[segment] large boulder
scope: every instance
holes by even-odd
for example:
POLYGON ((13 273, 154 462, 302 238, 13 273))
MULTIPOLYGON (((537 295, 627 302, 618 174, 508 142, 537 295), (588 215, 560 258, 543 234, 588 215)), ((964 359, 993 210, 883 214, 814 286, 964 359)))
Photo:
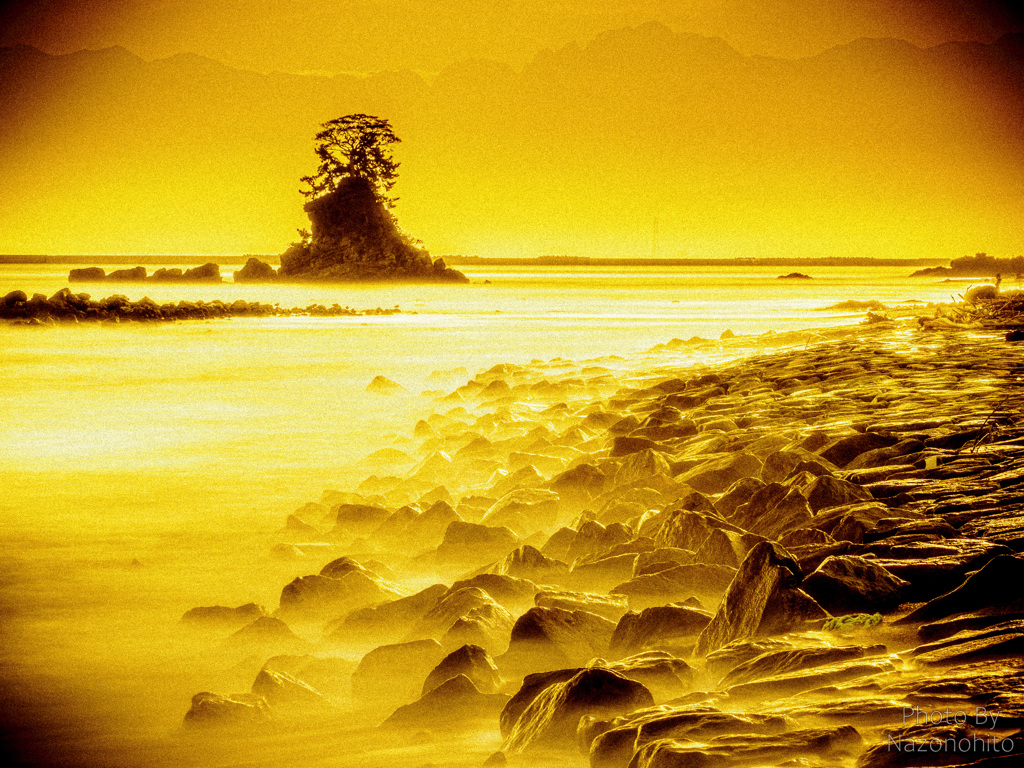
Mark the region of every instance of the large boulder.
POLYGON ((640 612, 631 611, 622 616, 614 631, 610 644, 610 650, 614 653, 633 653, 651 648, 661 648, 692 644, 711 620, 712 615, 706 611, 691 606, 681 605, 652 606, 640 612))
POLYGON ((431 689, 415 702, 398 708, 381 724, 381 728, 427 728, 431 730, 448 730, 473 725, 477 721, 486 721, 489 725, 509 700, 507 695, 481 692, 466 675, 459 674, 431 689))
POLYGON ((766 541, 756 545, 748 554, 736 574, 715 616, 699 637, 695 654, 705 655, 731 642, 784 632, 810 619, 826 618, 827 614, 812 598, 798 588, 802 577, 800 569, 795 561, 780 545, 766 541))
POLYGON ((420 696, 424 681, 433 669, 441 662, 445 655, 440 643, 435 640, 429 639, 382 646, 371 651, 362 658, 352 676, 352 693, 354 698, 367 706, 379 709, 412 702, 420 696))
POLYGON ((276 280, 278 276, 276 270, 270 265, 254 257, 250 257, 242 268, 233 273, 233 278, 235 283, 271 282, 276 280))
POLYGON ((535 749, 565 749, 575 747, 578 723, 583 716, 612 717, 653 705, 655 701, 646 687, 615 672, 601 668, 583 669, 569 680, 548 686, 527 706, 514 725, 503 747, 507 753, 516 754, 535 749))
POLYGON ((423 695, 428 693, 450 679, 464 674, 481 693, 496 693, 501 686, 502 681, 495 663, 485 649, 477 645, 467 644, 447 655, 428 675, 423 685, 423 695))
POLYGON ((801 589, 811 596, 826 610, 835 615, 851 613, 867 613, 886 612, 898 606, 909 586, 908 582, 895 576, 883 567, 863 557, 853 555, 829 556, 801 583, 801 589))
POLYGON ((508 652, 498 659, 500 668, 515 671, 542 671, 581 665, 607 651, 615 626, 611 621, 595 614, 582 611, 569 611, 556 608, 534 607, 519 617, 513 625, 508 652))
POLYGON ((193 696, 190 708, 184 718, 184 725, 191 728, 219 727, 224 728, 249 728, 266 724, 271 720, 270 710, 264 697, 256 694, 239 694, 225 695, 208 692, 202 692, 193 696))

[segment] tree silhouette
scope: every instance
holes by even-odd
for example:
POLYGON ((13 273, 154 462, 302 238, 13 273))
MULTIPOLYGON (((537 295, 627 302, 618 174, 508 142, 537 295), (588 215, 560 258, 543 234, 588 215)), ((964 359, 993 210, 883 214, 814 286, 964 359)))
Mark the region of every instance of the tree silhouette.
POLYGON ((300 178, 309 188, 300 190, 305 197, 312 199, 334 191, 344 178, 359 178, 369 182, 378 199, 389 207, 393 207, 396 200, 385 195, 394 185, 399 165, 391 156, 390 145, 401 142, 386 119, 364 114, 351 114, 324 123, 315 137, 315 152, 320 162, 316 174, 300 178))

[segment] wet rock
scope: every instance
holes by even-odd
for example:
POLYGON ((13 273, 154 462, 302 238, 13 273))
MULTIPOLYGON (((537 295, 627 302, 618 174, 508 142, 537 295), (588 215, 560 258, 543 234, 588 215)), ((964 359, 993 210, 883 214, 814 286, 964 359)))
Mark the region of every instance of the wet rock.
POLYGON ((450 589, 448 594, 454 594, 462 590, 476 588, 482 590, 496 602, 509 610, 517 612, 533 605, 537 587, 529 580, 491 573, 482 573, 467 579, 456 581, 450 589))
POLYGON ((807 487, 804 494, 810 507, 815 513, 823 509, 874 500, 872 495, 862 487, 830 475, 824 475, 815 478, 807 487))
POLYGON ((247 652, 276 653, 305 653, 311 645, 293 633, 284 621, 270 616, 262 616, 251 623, 240 629, 227 638, 226 646, 247 652))
POLYGON ((898 438, 887 436, 874 432, 865 432, 846 437, 833 442, 818 451, 821 456, 833 464, 844 469, 853 459, 865 452, 890 446, 899 442, 898 438))
POLYGON ((905 596, 906 601, 927 601, 952 590, 964 582, 969 572, 980 569, 995 557, 1011 553, 1006 547, 975 539, 946 539, 941 542, 915 542, 904 544, 881 542, 861 548, 861 555, 874 554, 876 563, 898 577, 910 583, 905 596))
POLYGON ((716 528, 712 530, 704 542, 693 555, 693 562, 700 563, 722 565, 737 568, 745 557, 748 551, 757 543, 764 540, 764 537, 753 534, 740 533, 716 528))
POLYGON ((701 494, 693 492, 680 499, 660 516, 660 524, 654 535, 655 540, 662 545, 695 551, 701 546, 715 528, 738 533, 746 533, 742 529, 721 517, 707 498, 701 494))
POLYGON ((598 467, 589 463, 580 463, 556 476, 550 481, 549 488, 558 494, 566 503, 576 506, 585 504, 587 500, 603 493, 606 481, 606 476, 598 467))
POLYGON ((393 395, 402 393, 408 391, 402 385, 382 375, 378 375, 366 386, 365 391, 369 393, 383 395, 393 395))
MULTIPOLYGON (((435 605, 427 611, 411 632, 409 637, 422 638, 430 637, 440 638, 447 632, 461 619, 466 619, 486 609, 491 617, 502 619, 506 618, 511 624, 511 617, 507 610, 501 606, 487 593, 479 588, 474 587, 448 591, 435 605)), ((477 644, 491 647, 482 642, 477 644)))
POLYGON ((510 553, 490 569, 493 573, 526 579, 538 583, 557 584, 568 574, 569 566, 564 562, 546 557, 536 547, 525 545, 510 553))
POLYGON ((714 507, 720 515, 729 520, 737 508, 748 501, 752 495, 766 484, 763 480, 753 477, 744 477, 734 483, 714 501, 714 507))
POLYGON ((264 668, 259 673, 253 683, 251 689, 252 693, 263 697, 266 701, 275 706, 324 707, 331 703, 318 691, 308 684, 284 672, 275 671, 264 668))
POLYGON ((731 766, 774 764, 778 765, 804 757, 829 760, 828 765, 840 764, 853 758, 862 748, 862 737, 851 725, 836 728, 799 730, 777 735, 741 735, 716 737, 698 745, 690 742, 667 739, 648 742, 639 748, 630 764, 631 768, 669 768, 673 766, 712 766, 724 768, 731 766))
POLYGON ((589 746, 591 768, 626 768, 636 749, 652 741, 663 739, 677 739, 681 741, 702 742, 718 736, 740 734, 777 734, 792 726, 792 721, 777 715, 764 715, 748 713, 724 713, 708 705, 695 708, 681 707, 659 707, 641 710, 606 721, 592 719, 588 729, 580 728, 581 747, 589 746))
POLYGON ((264 607, 253 603, 248 603, 237 607, 217 606, 199 607, 191 609, 182 616, 180 623, 191 626, 221 629, 226 628, 237 628, 251 623, 261 617, 269 615, 264 607))
POLYGON ((875 449, 860 454, 848 463, 844 469, 853 470, 878 467, 890 464, 900 463, 902 458, 911 454, 918 453, 924 449, 924 443, 920 440, 912 438, 900 441, 894 445, 875 449))
POLYGON ((1024 621, 1018 620, 994 625, 983 629, 971 631, 962 631, 949 638, 917 647, 911 652, 917 662, 922 664, 948 666, 981 660, 1020 656, 1024 649, 1024 621))
POLYGON ((676 698, 691 689, 694 673, 692 668, 683 660, 665 651, 652 650, 639 653, 611 662, 599 658, 593 661, 587 666, 593 668, 597 667, 615 672, 626 678, 642 684, 648 689, 656 701, 664 701, 676 698))
POLYGON ((520 489, 511 491, 498 500, 486 513, 481 521, 483 525, 507 527, 522 537, 543 529, 549 529, 557 519, 559 504, 558 494, 552 491, 538 488, 520 489))
POLYGON ((147 272, 144 267, 139 266, 129 269, 114 270, 107 275, 107 280, 132 282, 143 281, 147 278, 147 272))
POLYGON ((334 618, 357 608, 398 598, 404 596, 398 587, 363 569, 354 568, 340 573, 336 576, 312 575, 296 578, 282 589, 280 601, 281 614, 300 617, 310 620, 318 618, 334 618))
POLYGON ((787 532, 808 524, 813 516, 807 499, 800 490, 772 482, 757 490, 747 502, 737 508, 731 519, 734 524, 752 533, 769 538, 777 539, 787 532))
POLYGON ((335 518, 335 527, 330 533, 334 536, 344 536, 348 537, 365 536, 370 534, 392 515, 390 511, 382 507, 373 505, 342 503, 333 508, 331 512, 335 518))
POLYGON ((508 652, 498 659, 499 668, 514 671, 542 671, 583 665, 589 660, 607 652, 615 626, 611 621, 600 616, 583 611, 569 611, 557 608, 534 607, 518 618, 512 628, 508 652))
POLYGON ((731 485, 744 478, 759 477, 763 463, 755 456, 742 451, 724 454, 709 460, 677 476, 677 480, 704 494, 724 493, 731 485))
POLYGON ((487 562, 500 559, 519 546, 519 540, 515 533, 506 527, 497 527, 454 520, 446 529, 443 539, 437 550, 437 559, 443 562, 463 563, 470 562, 487 562))
POLYGON ((628 609, 628 604, 626 598, 620 595, 607 595, 594 593, 562 590, 542 590, 537 593, 534 599, 537 607, 546 608, 558 608, 570 611, 584 611, 601 616, 612 621, 617 621, 628 609))
POLYGON ((652 477, 671 476, 672 472, 669 463, 662 452, 648 449, 630 453, 620 460, 620 464, 614 475, 614 485, 621 485, 652 477))
POLYGON ((730 642, 788 631, 811 619, 828 618, 826 614, 814 600, 798 588, 802 575, 797 564, 788 553, 777 544, 763 541, 752 549, 737 572, 714 618, 699 638, 695 653, 705 655, 730 642))
POLYGON ((694 644, 699 635, 711 620, 713 614, 690 606, 674 605, 648 607, 640 612, 631 611, 622 616, 617 625, 610 641, 610 651, 615 654, 629 654, 653 648, 658 649, 694 644))
POLYGON ((460 674, 447 680, 428 691, 416 702, 400 707, 381 724, 380 728, 428 728, 432 730, 447 730, 467 726, 479 720, 491 721, 508 701, 508 696, 500 694, 486 694, 479 691, 468 677, 460 674))
POLYGON ((1008 736, 1003 733, 993 733, 986 723, 977 722, 973 717, 965 723, 943 721, 939 724, 915 723, 908 726, 904 723, 887 731, 881 741, 869 747, 861 756, 857 763, 858 768, 902 768, 910 766, 958 765, 967 768, 996 766, 1008 768, 1020 762, 1020 755, 1024 750, 1024 740, 1019 733, 1008 736))
POLYGON ((481 693, 496 693, 500 689, 502 681, 495 663, 485 649, 477 645, 466 644, 449 654, 429 673, 424 683, 422 691, 424 695, 448 680, 459 675, 465 675, 481 693))
MULTIPOLYGON (((69 282, 99 282, 106 279, 106 273, 102 268, 96 267, 72 269, 69 274, 69 282)), ((20 300, 23 301, 27 300, 27 297, 20 300)))
POLYGON ((428 639, 381 646, 364 655, 352 675, 352 695, 365 706, 381 709, 414 701, 420 696, 424 680, 445 656, 441 644, 435 640, 428 639))
POLYGON ((237 283, 248 283, 271 282, 276 281, 278 276, 276 270, 270 265, 254 257, 250 257, 242 268, 233 273, 233 280, 237 283))
POLYGON ((478 645, 484 648, 492 655, 504 653, 507 649, 513 621, 512 614, 497 604, 488 604, 471 609, 456 620, 441 638, 442 645, 447 651, 467 644, 478 645))
POLYGON ((270 722, 271 718, 270 710, 264 697, 253 694, 237 694, 225 695, 208 692, 201 692, 192 697, 191 706, 184 719, 184 726, 192 728, 223 727, 232 728, 247 728, 263 726, 270 722))
POLYGON ((727 566, 700 564, 683 564, 636 577, 609 590, 612 594, 624 595, 628 598, 630 607, 637 610, 696 597, 703 603, 715 606, 733 581, 736 570, 727 566))
POLYGON ((755 656, 737 665, 722 678, 719 684, 723 689, 746 683, 769 679, 779 676, 877 655, 886 653, 886 649, 884 645, 862 646, 852 646, 831 646, 788 648, 768 651, 755 656))
POLYGON ((1018 593, 1006 594, 1007 586, 1024 583, 1024 559, 1018 556, 1002 555, 993 558, 953 590, 930 601, 903 618, 900 622, 911 623, 930 621, 960 613, 968 613, 989 608, 1004 611, 1008 614, 1024 611, 1024 596, 1018 593))
POLYGON ((334 629, 330 636, 331 640, 342 642, 360 641, 379 642, 398 639, 408 633, 412 627, 448 593, 448 587, 441 584, 435 584, 410 596, 355 610, 347 615, 334 629))
POLYGON ((577 726, 583 716, 613 716, 653 705, 653 697, 644 686, 605 669, 594 668, 582 670, 569 680, 549 685, 529 704, 516 721, 504 743, 503 750, 508 754, 517 754, 536 749, 569 749, 575 746, 577 726))
POLYGON ((626 526, 620 523, 614 523, 606 527, 599 522, 591 520, 582 524, 574 535, 567 549, 566 559, 571 562, 606 553, 616 545, 628 542, 633 538, 632 531, 626 526))
POLYGON ((805 578, 800 587, 827 611, 834 614, 887 612, 901 603, 909 583, 893 575, 883 567, 861 556, 848 555, 827 557, 816 570, 805 578))

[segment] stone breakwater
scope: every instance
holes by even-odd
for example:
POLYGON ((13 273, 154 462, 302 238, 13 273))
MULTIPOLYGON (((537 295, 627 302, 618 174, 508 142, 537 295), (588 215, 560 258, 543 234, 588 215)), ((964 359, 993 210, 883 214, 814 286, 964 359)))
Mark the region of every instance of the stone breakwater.
POLYGON ((400 308, 358 310, 334 304, 329 307, 317 303, 303 308, 288 308, 252 301, 237 300, 229 304, 221 301, 183 301, 160 304, 147 297, 133 302, 121 294, 94 301, 87 293, 73 293, 66 287, 48 298, 42 294, 34 294, 30 299, 24 291, 12 291, 0 300, 0 319, 28 325, 41 325, 59 322, 140 322, 223 318, 237 316, 269 317, 274 316, 355 316, 400 314, 400 308))
POLYGON ((756 353, 737 362, 681 367, 678 350, 722 351, 719 343, 674 341, 651 350, 638 369, 624 370, 622 359, 495 366, 450 392, 433 393, 437 412, 365 460, 374 470, 359 487, 329 491, 289 515, 267 557, 284 558, 306 574, 281 585, 279 606, 201 607, 186 614, 182 623, 207 634, 223 661, 217 679, 241 693, 198 693, 184 719, 187 727, 303 730, 313 723, 368 722, 402 740, 417 734, 421 758, 452 757, 463 744, 459 765, 556 765, 628 768, 683 766, 830 766, 1018 765, 1024 750, 1024 600, 1024 427, 1024 356, 997 333, 868 328, 829 331, 820 336, 773 337, 799 346, 756 353))

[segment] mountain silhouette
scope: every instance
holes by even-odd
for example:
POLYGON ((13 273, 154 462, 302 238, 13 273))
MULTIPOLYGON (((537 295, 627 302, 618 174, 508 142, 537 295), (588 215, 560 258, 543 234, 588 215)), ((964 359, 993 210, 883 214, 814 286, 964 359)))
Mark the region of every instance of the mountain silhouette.
POLYGON ((743 55, 720 39, 681 34, 654 23, 607 32, 584 44, 543 51, 521 70, 490 60, 464 60, 428 78, 409 71, 335 77, 242 71, 190 53, 147 62, 119 47, 54 57, 23 45, 0 51, 0 190, 0 252, 280 252, 304 224, 297 179, 313 171, 312 136, 320 122, 357 111, 386 116, 401 138, 398 218, 435 253, 649 255, 652 221, 660 218, 662 255, 808 255, 947 256, 982 250, 1006 256, 1019 242, 1024 206, 1024 35, 1007 35, 993 44, 951 43, 924 49, 896 39, 862 39, 796 61, 743 55))

